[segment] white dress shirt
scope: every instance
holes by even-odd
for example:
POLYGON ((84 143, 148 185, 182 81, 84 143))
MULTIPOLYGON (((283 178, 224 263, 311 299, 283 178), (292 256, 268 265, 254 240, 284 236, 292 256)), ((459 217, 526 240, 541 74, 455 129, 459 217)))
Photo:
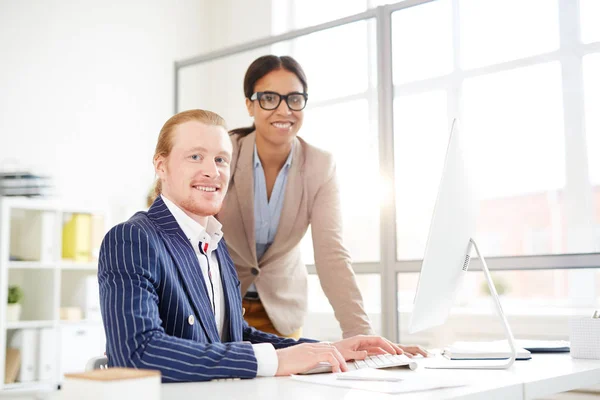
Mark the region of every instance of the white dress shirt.
MULTIPOLYGON (((225 314, 225 302, 219 263, 215 252, 223 235, 221 229, 222 225, 213 217, 209 215, 206 227, 195 221, 176 205, 163 195, 160 196, 190 242, 196 254, 206 286, 209 298, 212 304, 219 336, 223 341, 223 330, 225 314), (199 250, 202 244, 205 255, 199 250)), ((269 342, 260 344, 252 344, 257 361, 257 376, 274 376, 278 367, 277 355, 273 346, 269 342)))

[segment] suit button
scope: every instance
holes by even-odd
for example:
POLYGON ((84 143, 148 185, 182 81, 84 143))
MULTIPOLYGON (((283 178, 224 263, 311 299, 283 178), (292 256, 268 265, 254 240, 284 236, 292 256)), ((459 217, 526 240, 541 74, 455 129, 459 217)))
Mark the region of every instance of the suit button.
POLYGON ((257 276, 259 274, 259 270, 257 268, 253 268, 251 271, 251 273, 255 276, 257 276))
POLYGON ((193 315, 189 315, 188 320, 189 325, 194 325, 195 319, 193 315))

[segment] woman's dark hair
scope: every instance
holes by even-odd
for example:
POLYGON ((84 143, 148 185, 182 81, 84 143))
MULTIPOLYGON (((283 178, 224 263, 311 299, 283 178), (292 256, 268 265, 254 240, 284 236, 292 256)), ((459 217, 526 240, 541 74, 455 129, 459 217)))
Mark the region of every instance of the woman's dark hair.
MULTIPOLYGON (((248 67, 244 79, 243 87, 245 97, 249 99, 253 95, 256 82, 269 73, 276 70, 283 69, 295 74, 301 82, 303 87, 304 92, 307 92, 307 81, 305 73, 299 63, 293 58, 289 56, 284 56, 266 55, 258 58, 248 67)), ((230 131, 230 135, 237 134, 245 136, 255 130, 255 125, 248 127, 238 128, 230 131)))

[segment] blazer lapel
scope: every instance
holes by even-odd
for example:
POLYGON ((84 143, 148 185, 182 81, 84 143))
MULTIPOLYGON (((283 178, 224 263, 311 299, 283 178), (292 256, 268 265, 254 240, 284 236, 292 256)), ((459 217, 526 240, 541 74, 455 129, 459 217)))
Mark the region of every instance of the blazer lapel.
POLYGON ((304 192, 304 158, 302 150, 302 146, 299 140, 295 139, 293 150, 292 162, 288 173, 283 205, 280 219, 277 231, 273 242, 260 261, 266 261, 281 242, 285 242, 289 236, 295 224, 303 198, 304 192))
POLYGON ((219 263, 225 303, 224 307, 226 326, 228 323, 229 332, 229 336, 228 340, 233 342, 242 340, 242 327, 243 321, 242 312, 241 295, 237 279, 235 273, 235 268, 230 259, 224 250, 225 243, 221 241, 216 251, 217 258, 219 263))
POLYGON ((255 141, 255 133, 251 133, 241 142, 238 159, 236 164, 234 178, 234 185, 243 225, 250 252, 254 260, 256 260, 255 229, 254 210, 254 174, 253 157, 255 141))
POLYGON ((212 342, 220 342, 218 331, 206 285, 203 278, 198 260, 194 250, 177 222, 167 207, 159 195, 147 213, 149 217, 160 229, 164 234, 165 244, 173 259, 175 264, 181 275, 181 282, 187 292, 189 298, 199 320, 206 334, 212 342))

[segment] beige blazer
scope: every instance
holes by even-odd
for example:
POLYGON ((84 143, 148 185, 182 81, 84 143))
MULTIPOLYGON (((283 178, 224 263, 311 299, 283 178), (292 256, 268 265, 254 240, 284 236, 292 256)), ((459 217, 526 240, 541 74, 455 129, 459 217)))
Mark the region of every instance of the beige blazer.
POLYGON ((307 269, 302 261, 299 244, 311 224, 316 268, 322 287, 332 306, 345 337, 361 334, 373 334, 353 272, 349 253, 342 243, 342 227, 338 184, 332 155, 308 144, 300 138, 295 139, 292 162, 288 175, 281 217, 274 241, 261 259, 257 261, 255 239, 253 154, 255 143, 255 132, 246 136, 232 135, 233 152, 230 186, 221 211, 217 217, 223 225, 224 236, 239 276, 242 296, 254 281, 263 304, 275 328, 282 334, 290 334, 302 326, 307 309, 307 269))

